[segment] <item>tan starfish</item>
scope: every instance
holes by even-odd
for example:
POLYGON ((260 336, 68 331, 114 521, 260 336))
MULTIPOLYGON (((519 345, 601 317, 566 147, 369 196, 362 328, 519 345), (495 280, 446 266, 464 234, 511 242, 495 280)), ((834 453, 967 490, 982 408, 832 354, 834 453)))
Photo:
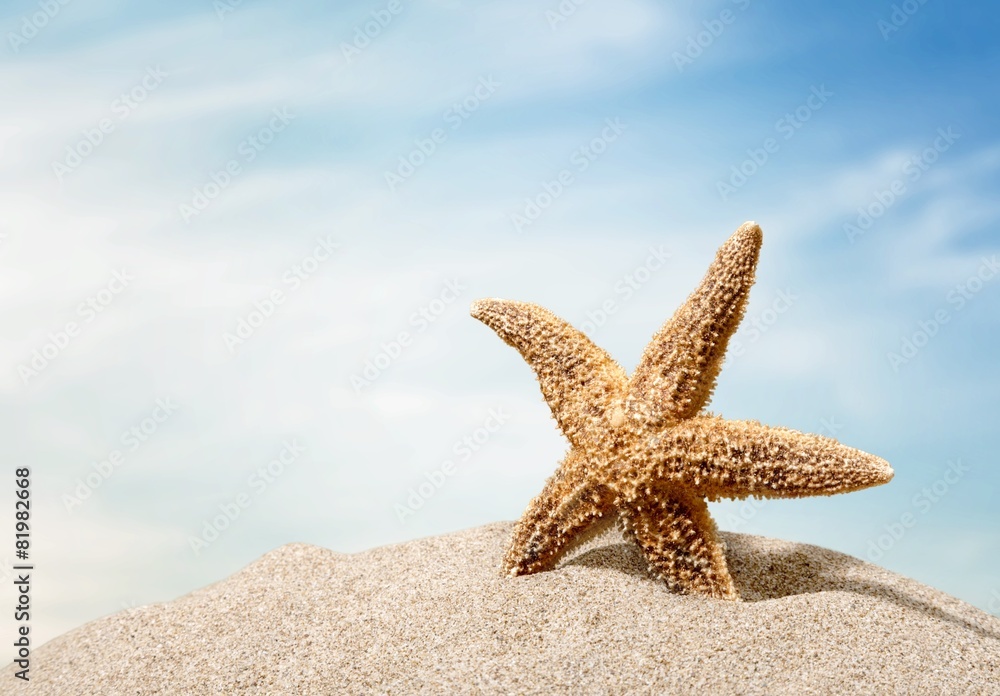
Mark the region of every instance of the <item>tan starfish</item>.
POLYGON ((642 550, 652 572, 675 591, 737 600, 738 596, 706 500, 749 497, 798 497, 848 492, 888 482, 894 474, 886 461, 827 438, 749 421, 728 421, 702 411, 711 397, 729 339, 743 317, 762 242, 761 229, 748 221, 721 247, 699 287, 653 337, 631 379, 620 366, 586 336, 539 305, 496 299, 474 301, 471 312, 519 352, 534 370, 557 423, 571 444, 570 452, 517 523, 503 569, 512 576, 551 570, 569 547, 616 520, 642 550))

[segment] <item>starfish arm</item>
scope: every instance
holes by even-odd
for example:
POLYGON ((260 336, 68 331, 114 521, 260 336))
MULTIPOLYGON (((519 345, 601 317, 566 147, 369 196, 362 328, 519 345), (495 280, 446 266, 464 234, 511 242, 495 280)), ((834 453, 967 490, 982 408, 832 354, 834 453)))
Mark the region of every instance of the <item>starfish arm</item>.
POLYGON ((470 314, 491 328, 507 343, 517 349, 536 374, 543 394, 560 428, 573 445, 588 452, 600 447, 608 438, 608 424, 623 416, 621 405, 627 377, 622 368, 585 335, 547 310, 534 304, 495 299, 485 299, 474 301, 470 314))
POLYGON ((667 584, 672 591, 684 594, 696 594, 731 600, 739 599, 737 591, 727 567, 723 546, 718 538, 716 527, 702 498, 675 488, 660 485, 637 491, 637 497, 622 505, 621 514, 626 533, 638 544, 646 558, 652 573, 667 584))
POLYGON ((533 499, 515 527, 512 539, 503 561, 503 572, 513 576, 530 574, 552 569, 569 548, 585 540, 588 529, 599 529, 599 523, 613 520, 613 495, 604 487, 589 480, 582 455, 576 451, 571 451, 555 474, 549 479, 541 493, 533 499))
POLYGON ((629 415, 650 422, 676 421, 696 415, 709 401, 722 365, 728 342, 742 319, 754 277, 763 235, 757 223, 747 222, 742 225, 718 251, 700 285, 654 336, 630 381, 627 411, 629 415))
POLYGON ((652 468, 646 474, 655 480, 676 482, 711 500, 752 496, 789 498, 844 493, 887 483, 894 475, 885 459, 845 446, 832 439, 783 428, 769 427, 754 421, 729 421, 713 416, 703 416, 690 419, 667 429, 659 436, 657 446, 651 450, 652 468))

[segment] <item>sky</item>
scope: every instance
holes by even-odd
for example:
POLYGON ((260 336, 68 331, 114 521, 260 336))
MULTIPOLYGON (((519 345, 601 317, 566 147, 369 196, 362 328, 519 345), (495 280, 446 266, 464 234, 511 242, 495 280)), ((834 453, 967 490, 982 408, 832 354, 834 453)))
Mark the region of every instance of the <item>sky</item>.
MULTIPOLYGON (((99 616, 176 597, 228 576, 280 544, 303 541, 346 553, 518 517, 568 449, 524 361, 467 312, 476 297, 501 297, 539 303, 581 328, 631 372, 650 337, 697 284, 720 244, 746 219, 760 223, 765 242, 745 321, 734 338, 710 407, 714 413, 826 435, 889 460, 897 476, 886 486, 830 498, 721 502, 710 506, 720 528, 820 545, 870 560, 1000 615, 1000 470, 997 453, 1000 317, 1000 92, 1000 48, 993 36, 1000 10, 987 3, 650 2, 642 0, 350 2, 345 3, 184 0, 171 3, 17 0, 0 9, 0 302, 0 403, 10 492, 24 467, 30 482, 31 631, 35 646, 99 616)), ((13 607, 14 545, 0 552, 3 607, 13 607)), ((3 631, 17 630, 7 609, 3 631)))

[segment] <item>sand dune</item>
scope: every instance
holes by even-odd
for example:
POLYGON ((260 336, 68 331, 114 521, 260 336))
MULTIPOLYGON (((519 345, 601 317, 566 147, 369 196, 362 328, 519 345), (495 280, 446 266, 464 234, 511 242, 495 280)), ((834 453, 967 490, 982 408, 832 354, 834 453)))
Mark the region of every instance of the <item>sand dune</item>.
MULTIPOLYGON (((723 534, 732 572, 744 601, 735 603, 673 595, 646 575, 638 552, 611 532, 588 543, 555 571, 514 579, 499 577, 497 567, 512 524, 498 524, 348 555, 293 543, 272 551, 232 577, 171 602, 128 611, 94 621, 39 648, 33 653, 32 682, 23 693, 64 694, 622 693, 775 694, 872 693, 1000 694, 1000 620, 945 594, 862 561, 822 548, 738 534, 723 534)), ((14 681, 10 665, 3 676, 6 694, 14 681)))

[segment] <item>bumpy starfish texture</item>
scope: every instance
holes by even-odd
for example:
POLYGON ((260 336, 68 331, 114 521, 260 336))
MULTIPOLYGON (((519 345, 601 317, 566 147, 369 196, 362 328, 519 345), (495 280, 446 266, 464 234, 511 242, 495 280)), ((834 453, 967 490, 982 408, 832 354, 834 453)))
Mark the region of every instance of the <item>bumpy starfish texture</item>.
POLYGON ((552 569, 570 546, 615 521, 641 549, 652 572, 676 592, 738 600, 738 593, 727 568, 724 550, 705 502, 723 498, 815 496, 848 492, 889 482, 894 473, 886 461, 828 438, 748 421, 728 421, 704 412, 720 372, 728 342, 743 317, 763 237, 755 222, 743 224, 719 250, 701 284, 654 336, 632 377, 582 333, 539 305, 496 299, 474 301, 471 312, 519 352, 536 373, 543 394, 559 426, 571 444, 569 453, 518 522, 503 562, 505 572, 517 576, 552 569))

